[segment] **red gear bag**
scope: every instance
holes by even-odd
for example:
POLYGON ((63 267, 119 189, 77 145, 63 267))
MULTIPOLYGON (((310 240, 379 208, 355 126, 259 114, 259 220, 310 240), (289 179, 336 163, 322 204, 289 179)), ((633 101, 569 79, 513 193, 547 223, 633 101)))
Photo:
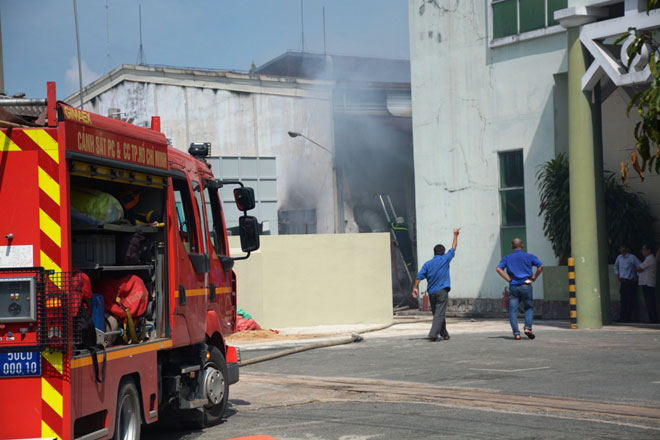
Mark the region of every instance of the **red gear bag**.
POLYGON ((104 298, 104 306, 105 310, 113 315, 120 321, 126 321, 127 317, 125 309, 128 309, 131 315, 134 319, 143 315, 147 309, 148 301, 148 291, 142 279, 135 275, 128 274, 120 278, 104 278, 95 283, 95 291, 102 294, 104 298))

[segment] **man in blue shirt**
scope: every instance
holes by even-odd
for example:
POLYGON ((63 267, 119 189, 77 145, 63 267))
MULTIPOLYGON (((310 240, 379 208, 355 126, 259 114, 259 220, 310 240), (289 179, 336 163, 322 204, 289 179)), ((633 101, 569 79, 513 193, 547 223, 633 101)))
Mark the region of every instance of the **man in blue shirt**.
POLYGON ((631 254, 629 246, 624 244, 620 246, 620 253, 617 257, 614 264, 614 271, 620 283, 620 302, 621 306, 619 322, 628 322, 632 321, 632 316, 634 308, 634 300, 636 296, 637 286, 637 267, 642 264, 635 255, 631 254))
POLYGON ((434 257, 423 265, 422 269, 418 272, 412 293, 413 297, 417 299, 418 293, 418 287, 421 280, 426 279, 428 284, 427 289, 429 296, 429 300, 433 315, 433 321, 428 338, 430 341, 449 340, 450 338, 446 328, 446 321, 445 316, 448 304, 448 294, 451 288, 450 283, 449 265, 455 254, 460 227, 453 230, 453 241, 452 246, 445 254, 445 247, 439 244, 434 247, 434 257))
POLYGON ((524 305, 525 317, 524 332, 529 339, 536 338, 532 331, 533 311, 533 293, 532 284, 538 277, 541 273, 544 267, 543 263, 535 256, 523 251, 524 243, 519 237, 512 240, 512 246, 513 252, 502 259, 496 269, 497 273, 509 283, 509 318, 514 337, 517 340, 521 339, 517 318, 518 307, 521 301, 524 305), (533 273, 532 266, 536 267, 536 272, 533 273))

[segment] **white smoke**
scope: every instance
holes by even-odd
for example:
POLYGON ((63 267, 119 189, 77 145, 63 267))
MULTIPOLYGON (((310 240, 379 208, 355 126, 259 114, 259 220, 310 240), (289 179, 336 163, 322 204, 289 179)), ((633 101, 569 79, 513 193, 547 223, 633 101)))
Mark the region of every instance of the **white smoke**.
MULTIPOLYGON (((71 57, 69 62, 69 66, 65 73, 65 83, 67 90, 72 92, 79 89, 79 74, 77 58, 71 57)), ((83 59, 81 63, 83 86, 84 87, 100 77, 100 75, 89 68, 83 59)))

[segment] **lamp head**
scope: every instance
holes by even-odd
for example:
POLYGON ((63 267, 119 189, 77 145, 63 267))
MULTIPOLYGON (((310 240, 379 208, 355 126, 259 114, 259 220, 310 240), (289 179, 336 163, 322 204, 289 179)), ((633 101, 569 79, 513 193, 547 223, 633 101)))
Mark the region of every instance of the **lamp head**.
POLYGON ((301 136, 301 134, 296 132, 290 131, 288 131, 288 135, 293 138, 300 136, 301 136))

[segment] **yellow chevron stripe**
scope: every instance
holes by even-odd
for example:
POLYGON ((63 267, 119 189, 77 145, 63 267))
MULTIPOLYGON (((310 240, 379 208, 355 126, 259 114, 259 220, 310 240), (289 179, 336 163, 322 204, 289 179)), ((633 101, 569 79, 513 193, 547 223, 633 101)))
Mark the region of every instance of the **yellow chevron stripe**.
POLYGON ((20 147, 16 144, 0 130, 0 152, 11 151, 22 151, 20 147))
POLYGON ((569 298, 569 304, 572 305, 576 305, 576 298, 569 298))
MULTIPOLYGON (((62 271, 60 267, 42 250, 40 252, 40 265, 46 270, 52 270, 57 273, 62 271)), ((56 284, 58 288, 61 288, 61 279, 58 277, 50 280, 56 284)))
POLYGON ((44 351, 41 356, 54 368, 61 374, 63 374, 63 353, 59 352, 44 351))
POLYGON ((60 203, 60 185, 53 179, 40 167, 38 169, 38 178, 39 186, 59 207, 60 203))
POLYGON ((60 417, 63 417, 63 396, 54 388, 50 385, 46 379, 42 378, 42 400, 46 402, 60 417))
POLYGON ((42 419, 42 423, 41 436, 43 438, 55 438, 58 440, 62 440, 55 432, 52 428, 50 428, 42 419))
POLYGON ((57 141, 52 138, 45 130, 41 129, 35 130, 24 130, 24 133, 29 137, 45 152, 57 163, 59 164, 59 154, 58 145, 57 141))
POLYGON ((568 278, 571 279, 575 279, 575 272, 569 272, 568 274, 568 278))
POLYGON ((570 311, 570 318, 576 318, 577 314, 576 311, 570 311))
POLYGON ((40 225, 40 229, 60 247, 61 247, 61 229, 58 223, 53 220, 50 216, 41 209, 39 211, 40 225))

